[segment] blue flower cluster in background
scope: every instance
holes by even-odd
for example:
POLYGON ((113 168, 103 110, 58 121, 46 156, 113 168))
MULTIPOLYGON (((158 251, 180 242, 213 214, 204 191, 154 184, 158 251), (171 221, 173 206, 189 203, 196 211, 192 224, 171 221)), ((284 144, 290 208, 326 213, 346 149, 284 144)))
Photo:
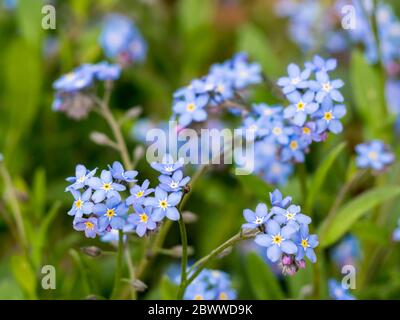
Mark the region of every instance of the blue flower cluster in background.
MULTIPOLYGON (((71 183, 66 189, 74 198, 74 202, 68 214, 74 217, 73 225, 76 230, 85 232, 86 237, 95 238, 97 234, 103 237, 114 230, 122 230, 126 232, 134 232, 141 237, 149 231, 155 230, 165 217, 174 221, 178 220, 180 216, 177 207, 182 198, 182 189, 189 181, 189 177, 183 178, 182 162, 174 162, 170 156, 164 156, 162 163, 153 163, 152 167, 161 172, 160 183, 155 189, 149 188, 149 181, 145 180, 142 185, 136 184, 137 171, 125 171, 121 163, 115 162, 106 170, 102 170, 100 177, 96 177, 97 169, 89 170, 83 165, 77 165, 75 176, 66 179, 71 183), (125 195, 129 189, 130 195, 125 195)), ((116 239, 111 236, 105 238, 116 239)))
POLYGON ((333 248, 331 254, 331 258, 340 269, 346 265, 351 265, 355 266, 358 262, 361 257, 361 250, 359 241, 354 235, 348 234, 333 248))
POLYGON ((248 86, 262 82, 261 66, 256 63, 249 63, 247 54, 243 53, 238 53, 231 59, 219 64, 214 64, 210 69, 208 74, 202 78, 193 80, 188 86, 177 90, 174 94, 173 108, 174 118, 178 118, 179 123, 183 128, 189 125, 193 122, 200 122, 207 119, 207 107, 212 108, 221 104, 224 102, 233 98, 242 90, 248 86))
POLYGON ((203 269, 200 273, 198 277, 188 286, 185 292, 184 299, 187 300, 231 300, 236 299, 237 293, 232 287, 230 276, 226 273, 218 270, 203 269))
POLYGON ((356 162, 357 166, 364 169, 369 168, 375 171, 381 171, 385 169, 394 162, 395 158, 394 154, 390 151, 389 147, 379 140, 375 140, 368 142, 357 145, 356 148, 357 155, 356 162))
POLYGON ((400 240, 400 218, 398 221, 398 225, 396 229, 394 231, 392 236, 393 240, 399 242, 400 240))
POLYGON ((112 81, 116 80, 120 77, 121 71, 120 66, 103 61, 96 64, 84 64, 76 68, 72 71, 62 76, 53 83, 53 87, 56 92, 52 107, 54 111, 59 111, 66 112, 71 118, 80 119, 87 116, 93 106, 93 102, 88 95, 84 94, 87 92, 99 81, 112 81))
POLYGON ((100 44, 104 51, 106 56, 111 59, 115 59, 123 66, 124 66, 134 63, 140 63, 145 60, 147 51, 147 44, 140 32, 132 20, 120 14, 113 14, 108 16, 103 27, 99 40, 100 44))
POLYGON ((293 275, 301 268, 305 268, 306 264, 304 258, 307 257, 312 263, 316 263, 316 256, 314 250, 318 245, 317 235, 309 234, 308 226, 311 222, 311 218, 301 212, 301 207, 293 204, 291 197, 283 197, 280 191, 277 189, 270 194, 271 209, 262 203, 257 206, 255 212, 247 208, 242 212, 247 223, 243 224, 242 228, 259 228, 262 232, 262 234, 257 235, 254 241, 259 245, 267 248, 267 256, 270 261, 275 263, 279 261, 283 274, 288 275, 293 275))
POLYGON ((329 293, 330 297, 334 300, 355 300, 355 297, 349 293, 349 290, 345 288, 337 281, 331 278, 328 282, 329 293))
POLYGON ((292 173, 294 163, 303 163, 311 143, 325 140, 329 132, 337 134, 344 130, 340 120, 346 113, 346 109, 343 103, 344 99, 339 89, 345 84, 339 79, 331 79, 328 73, 335 69, 337 64, 335 59, 326 60, 316 55, 312 61, 306 62, 303 71, 297 64, 290 64, 287 69, 288 76, 280 78, 277 83, 281 90, 290 103, 285 109, 281 106, 269 106, 265 104, 258 104, 253 106, 253 111, 246 116, 243 122, 243 128, 253 130, 255 134, 255 171, 267 181, 272 184, 284 184, 292 173))

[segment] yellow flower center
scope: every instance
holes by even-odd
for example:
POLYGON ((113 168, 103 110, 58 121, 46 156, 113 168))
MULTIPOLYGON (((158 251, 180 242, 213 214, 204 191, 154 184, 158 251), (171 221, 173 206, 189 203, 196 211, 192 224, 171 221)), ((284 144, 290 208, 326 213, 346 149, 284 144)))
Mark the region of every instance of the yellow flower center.
POLYGON ((291 81, 293 85, 297 85, 301 80, 298 76, 297 78, 293 78, 291 81))
POLYGON ((189 103, 186 108, 187 108, 187 111, 191 112, 195 110, 195 104, 193 103, 189 103))
POLYGON ((261 224, 263 222, 263 218, 257 217, 255 221, 256 224, 261 224))
POLYGON ((227 300, 228 298, 227 294, 225 292, 221 292, 219 295, 219 299, 222 300, 227 300))
POLYGON ((304 134, 309 135, 310 135, 311 131, 310 128, 306 127, 302 127, 304 128, 302 130, 304 134))
POLYGON ((175 182, 171 182, 170 187, 174 189, 178 187, 178 184, 175 182))
POLYGON ((196 294, 194 298, 194 300, 204 300, 203 296, 199 294, 196 294))
POLYGON ((218 85, 216 89, 217 92, 219 93, 223 93, 225 91, 225 87, 222 85, 218 85))
POLYGON ((292 150, 296 150, 298 147, 298 142, 294 140, 290 142, 290 147, 292 150))
POLYGON ((168 206, 168 204, 166 200, 159 200, 159 205, 162 209, 166 209, 168 206))
POLYGON ((143 196, 144 192, 145 191, 140 191, 136 193, 136 198, 139 198, 143 196))
POLYGON ((372 160, 377 160, 378 156, 377 152, 373 151, 372 151, 368 153, 368 157, 372 160))
POLYGON ((293 220, 295 216, 295 214, 291 213, 288 212, 286 215, 287 220, 293 220))
POLYGON ((140 221, 144 223, 148 221, 148 217, 147 214, 143 213, 138 217, 140 217, 140 221))
POLYGON ((105 215, 109 218, 113 218, 111 217, 115 216, 115 210, 113 209, 107 209, 106 213, 105 215))
POLYGON ((322 87, 325 92, 329 92, 332 88, 330 83, 328 82, 323 84, 322 83, 322 87))
POLYGON ((83 201, 80 199, 78 199, 75 203, 76 208, 80 209, 82 207, 83 201))
POLYGON ((305 103, 301 102, 300 101, 297 105, 297 111, 303 111, 305 108, 305 103))
POLYGON ((85 224, 86 229, 92 230, 94 228, 94 224, 92 222, 88 221, 86 221, 85 224))
POLYGON ((102 188, 104 189, 102 190, 108 191, 112 189, 111 184, 109 183, 104 183, 102 188))
POLYGON ((275 245, 276 244, 280 245, 283 239, 282 238, 279 234, 274 236, 273 235, 272 241, 275 245))
POLYGON ((282 133, 282 129, 279 127, 274 127, 272 131, 274 135, 280 135, 282 133))
POLYGON ((80 177, 77 181, 79 183, 83 183, 85 179, 85 176, 80 177))
POLYGON ((302 239, 301 244, 301 246, 305 249, 309 246, 308 241, 306 239, 302 239))
POLYGON ((324 120, 329 121, 333 119, 333 115, 332 112, 328 111, 330 112, 325 112, 324 115, 324 120))

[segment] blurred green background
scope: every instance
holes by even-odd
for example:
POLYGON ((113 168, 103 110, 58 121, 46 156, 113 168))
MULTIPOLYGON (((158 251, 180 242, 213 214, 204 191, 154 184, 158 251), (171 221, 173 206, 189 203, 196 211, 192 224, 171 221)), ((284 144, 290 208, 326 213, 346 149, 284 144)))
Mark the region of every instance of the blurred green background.
MULTIPOLYGON (((105 250, 112 250, 110 245, 87 239, 72 229, 72 219, 66 214, 71 204, 70 195, 65 193, 65 177, 72 175, 76 164, 81 163, 90 168, 104 168, 107 164, 119 159, 119 155, 90 141, 89 136, 92 131, 110 132, 103 120, 93 113, 83 121, 76 122, 51 110, 53 95, 52 84, 55 79, 83 63, 105 60, 98 42, 102 19, 111 12, 122 13, 133 19, 148 43, 149 48, 145 64, 126 68, 113 93, 111 104, 117 114, 139 104, 143 109, 142 116, 156 121, 168 119, 171 113, 172 93, 192 79, 205 74, 212 63, 225 60, 240 50, 247 51, 252 59, 261 63, 265 73, 273 80, 286 73, 286 65, 291 62, 301 63, 312 56, 304 56, 287 35, 287 21, 274 15, 272 0, 137 0, 133 1, 111 0, 66 0, 48 2, 56 7, 57 30, 43 30, 41 26, 43 2, 38 0, 21 0, 13 10, 0 6, 0 150, 16 187, 26 225, 33 264, 28 262, 21 249, 16 243, 14 231, 9 226, 9 204, 3 199, 0 204, 0 298, 81 299, 91 294, 104 297, 109 295, 113 282, 114 258, 106 256, 93 259, 80 253, 79 247, 96 244, 105 250), (55 265, 57 273, 57 290, 43 290, 40 285, 41 266, 55 265)), ((199 222, 188 226, 189 242, 195 249, 195 257, 200 257, 238 231, 242 221, 242 209, 255 207, 257 202, 266 200, 273 187, 253 176, 237 177, 228 168, 209 171, 196 187, 187 208, 199 215, 199 222)), ((314 172, 327 152, 342 141, 348 141, 345 149, 328 175, 327 182, 318 193, 314 221, 320 222, 332 203, 341 185, 355 169, 349 166, 354 145, 368 137, 380 135, 390 143, 395 141, 388 119, 374 119, 381 123, 388 120, 389 126, 377 131, 373 124, 364 127, 365 120, 351 91, 358 79, 365 79, 365 74, 354 69, 369 70, 362 58, 356 67, 351 52, 339 58, 340 69, 335 73, 346 81, 345 91, 348 113, 345 119, 345 132, 315 147, 307 159, 307 171, 314 172)), ((230 273, 241 298, 301 298, 306 284, 310 283, 312 268, 307 268, 289 280, 279 282, 259 256, 234 249, 232 254, 212 265, 230 273)), ((390 258, 383 261, 379 272, 374 271, 373 281, 355 294, 368 298, 400 298, 400 256, 388 239, 398 216, 396 203, 392 203, 389 209, 393 212, 387 226, 380 228, 370 224, 354 227, 353 232, 361 238, 363 246, 381 245, 391 250, 390 258)), ((179 260, 161 256, 148 278, 144 279, 150 289, 142 297, 167 298, 169 285, 163 274, 168 265, 179 260)), ((253 91, 252 101, 275 101, 266 86, 253 91)), ((293 195, 297 203, 302 203, 297 180, 292 179, 284 189, 284 193, 293 195)), ((330 263, 328 258, 319 263, 325 278, 341 274, 330 263)), ((138 166, 141 178, 150 177, 154 183, 157 177, 143 159, 138 166)), ((179 244, 179 229, 175 225, 167 240, 167 247, 179 244)), ((400 169, 397 164, 382 180, 397 183, 400 169)), ((131 151, 137 144, 131 136, 132 123, 126 123, 124 129, 131 151)), ((0 183, 0 194, 7 198, 5 185, 0 183)), ((366 181, 357 194, 368 188, 372 181, 366 181)), ((374 259, 366 251, 362 260, 374 259)), ((397 10, 399 16, 400 2, 392 1, 397 10)))

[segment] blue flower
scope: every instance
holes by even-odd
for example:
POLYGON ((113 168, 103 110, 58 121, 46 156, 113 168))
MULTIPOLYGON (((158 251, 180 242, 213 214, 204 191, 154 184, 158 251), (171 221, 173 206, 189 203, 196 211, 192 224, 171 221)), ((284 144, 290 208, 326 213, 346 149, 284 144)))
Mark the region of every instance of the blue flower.
POLYGON ((302 95, 297 91, 295 91, 286 96, 292 104, 287 107, 284 111, 284 119, 290 119, 295 125, 299 126, 303 126, 307 119, 307 115, 311 115, 318 110, 319 106, 317 103, 313 102, 314 98, 314 92, 308 91, 302 95))
POLYGON ((309 121, 311 122, 307 122, 304 126, 300 127, 296 127, 294 130, 295 133, 300 139, 302 141, 307 145, 309 145, 313 142, 321 142, 324 138, 322 134, 318 134, 317 129, 317 125, 315 122, 309 121))
POLYGON ((285 125, 282 121, 276 120, 278 121, 273 121, 270 125, 269 123, 270 134, 268 138, 278 142, 279 144, 286 145, 289 143, 289 137, 293 132, 293 128, 285 125))
POLYGON ((73 226, 75 230, 80 231, 85 231, 85 236, 89 238, 95 238, 99 231, 98 226, 98 219, 95 217, 92 217, 88 218, 79 218, 75 220, 73 226))
POLYGON ((130 183, 138 181, 134 179, 137 176, 138 172, 133 170, 131 171, 125 171, 124 168, 120 162, 116 161, 115 161, 112 166, 113 167, 109 166, 109 169, 111 173, 113 178, 117 180, 124 181, 130 183))
MULTIPOLYGON (((265 122, 263 118, 259 117, 260 118, 256 119, 251 116, 246 116, 248 117, 244 118, 243 125, 242 129, 251 131, 254 135, 253 139, 265 137, 269 132, 269 129, 265 126, 265 122)), ((245 131, 242 133, 244 134, 247 132, 245 131)))
POLYGON ((298 248, 298 250, 296 256, 296 260, 301 260, 306 256, 313 263, 317 262, 316 261, 316 256, 314 250, 314 248, 318 246, 318 240, 317 235, 309 235, 308 225, 303 224, 300 228, 300 229, 295 235, 294 233, 293 239, 298 248))
POLYGON ((312 116, 317 119, 317 129, 319 134, 327 130, 335 134, 339 133, 343 130, 343 126, 339 120, 346 114, 346 109, 344 105, 334 105, 332 99, 325 99, 321 105, 321 109, 312 116))
POLYGON ((324 71, 320 71, 316 73, 316 81, 312 79, 309 83, 310 89, 316 92, 315 100, 320 103, 324 101, 326 97, 328 97, 335 101, 339 102, 343 102, 344 100, 343 96, 338 89, 344 86, 344 82, 339 79, 331 81, 328 74, 324 71))
POLYGON ((168 219, 175 221, 179 220, 179 213, 176 207, 180 201, 182 197, 182 192, 177 192, 169 194, 158 186, 155 190, 155 197, 148 197, 144 202, 144 206, 153 206, 153 220, 157 222, 161 221, 166 215, 168 219))
POLYGON ((113 14, 108 17, 106 21, 99 39, 100 45, 104 50, 107 57, 112 58, 116 58, 123 64, 128 64, 134 62, 141 62, 145 59, 147 51, 147 45, 141 34, 133 22, 128 18, 122 15, 117 14, 113 14))
POLYGON ((179 170, 174 172, 172 176, 166 175, 162 175, 158 178, 160 182, 160 183, 159 187, 168 192, 174 192, 181 191, 183 187, 187 185, 187 184, 190 180, 190 177, 184 177, 183 179, 183 174, 181 170, 179 170))
POLYGON ((73 71, 67 74, 62 76, 53 83, 53 88, 58 91, 67 92, 71 93, 85 89, 91 86, 93 82, 93 73, 85 68, 78 68, 73 71))
POLYGON ((363 143, 356 146, 357 157, 356 160, 357 167, 362 168, 370 168, 377 171, 381 171, 394 162, 395 158, 393 154, 389 149, 382 141, 378 140, 374 140, 369 142, 363 143))
POLYGON ((207 104, 209 99, 207 95, 202 95, 196 96, 191 89, 187 89, 184 93, 181 99, 174 102, 173 109, 174 113, 179 114, 179 124, 185 127, 189 125, 193 121, 200 122, 206 120, 207 116, 207 112, 203 109, 207 104))
POLYGON ((147 230, 154 230, 157 226, 155 221, 153 221, 152 214, 152 209, 151 207, 147 207, 143 208, 142 206, 138 205, 134 205, 135 213, 132 214, 128 216, 128 223, 134 225, 136 228, 136 232, 139 237, 143 237, 147 230))
POLYGON ((99 216, 99 221, 98 225, 100 231, 109 230, 110 228, 114 229, 118 229, 118 230, 123 228, 125 224, 125 219, 124 217, 128 211, 128 207, 119 199, 115 197, 111 197, 107 199, 105 204, 101 203, 96 203, 93 209, 93 213, 99 216))
POLYGON ((321 57, 317 55, 315 56, 314 56, 312 61, 308 62, 305 63, 305 67, 313 72, 318 72, 320 71, 327 72, 335 70, 337 66, 337 60, 333 58, 325 60, 321 57))
POLYGON ((333 279, 330 279, 328 283, 330 297, 335 300, 355 300, 355 297, 351 295, 348 291, 348 289, 343 288, 343 286, 337 281, 333 279))
POLYGON ((269 195, 271 204, 273 207, 287 208, 291 203, 292 199, 292 197, 288 196, 284 198, 283 197, 281 192, 277 189, 276 189, 271 193, 270 191, 269 195))
POLYGON ((279 79, 278 80, 277 85, 283 87, 283 93, 286 94, 292 93, 294 91, 298 89, 304 89, 308 87, 308 82, 307 80, 312 72, 308 69, 303 70, 305 71, 301 71, 299 67, 295 64, 294 65, 293 63, 289 65, 287 69, 289 77, 283 77, 279 79))
POLYGON ((154 191, 154 189, 150 188, 148 188, 150 183, 148 179, 146 179, 142 184, 141 186, 137 185, 137 184, 130 189, 131 196, 129 196, 126 200, 126 204, 129 205, 136 204, 141 205, 145 201, 146 197, 154 191))
POLYGON ((400 218, 398 221, 398 226, 394 231, 392 237, 394 241, 400 241, 400 218))
POLYGON ((176 163, 173 158, 170 154, 167 154, 163 156, 161 163, 159 163, 155 162, 151 163, 151 167, 156 170, 163 174, 168 175, 172 175, 176 170, 180 169, 183 165, 183 159, 179 159, 176 163))
POLYGON ((300 163, 304 162, 305 158, 304 152, 307 145, 304 141, 295 136, 294 136, 290 138, 290 141, 288 145, 283 147, 282 151, 281 152, 281 159, 283 162, 287 162, 292 160, 295 162, 300 163))
POLYGON ((78 191, 74 189, 69 189, 72 194, 75 200, 72 207, 68 212, 68 215, 72 216, 79 217, 79 218, 83 216, 83 214, 88 214, 92 213, 94 204, 90 201, 89 201, 91 197, 92 193, 92 189, 88 189, 82 194, 78 191))
POLYGON ((119 65, 115 64, 111 64, 105 61, 96 64, 90 65, 87 66, 92 69, 90 70, 92 71, 95 78, 101 81, 105 81, 116 80, 120 77, 121 72, 121 68, 119 65))
POLYGON ((262 203, 261 203, 257 205, 255 212, 249 209, 245 209, 243 212, 243 215, 247 223, 243 224, 241 228, 251 228, 251 229, 259 227, 264 224, 266 223, 270 216, 269 213, 268 209, 266 205, 262 203))
POLYGON ((69 177, 65 180, 73 184, 66 188, 66 191, 70 191, 68 190, 73 189, 77 190, 82 188, 87 185, 88 180, 93 177, 97 170, 97 168, 91 171, 87 169, 84 165, 79 164, 76 166, 75 173, 75 177, 69 177))
POLYGON ((249 85, 256 84, 262 82, 261 70, 261 66, 257 63, 248 63, 248 57, 246 53, 238 53, 233 57, 232 62, 233 63, 231 76, 233 81, 233 85, 235 89, 242 89, 249 85))
POLYGON ((285 224, 296 230, 298 230, 301 225, 307 225, 311 223, 311 218, 306 215, 305 215, 300 212, 301 210, 300 206, 295 205, 291 204, 287 209, 285 209, 278 207, 272 207, 271 212, 276 215, 272 218, 276 221, 281 224, 285 224))
POLYGON ((282 119, 281 114, 281 113, 283 109, 281 106, 268 106, 268 105, 264 103, 261 103, 257 104, 253 104, 253 109, 256 114, 257 115, 261 117, 265 120, 274 121, 282 119))
POLYGON ((102 170, 100 178, 94 177, 90 178, 86 185, 97 191, 95 191, 92 196, 92 200, 96 203, 102 202, 105 198, 108 198, 114 197, 120 201, 121 197, 119 193, 121 191, 125 191, 126 187, 113 181, 112 176, 110 171, 102 170))
POLYGON ((360 258, 361 253, 360 246, 359 242, 357 238, 350 234, 344 237, 331 251, 331 257, 334 262, 341 268, 345 265, 355 265, 358 258, 360 258))
POLYGON ((293 165, 290 163, 284 163, 280 161, 273 161, 266 167, 264 171, 263 176, 268 183, 276 185, 284 185, 292 174, 294 169, 293 170, 293 165))
POLYGON ((283 253, 290 254, 297 254, 297 247, 291 239, 292 235, 297 231, 289 226, 284 226, 282 229, 277 222, 273 220, 269 220, 266 225, 266 234, 260 234, 256 236, 255 241, 258 245, 262 246, 267 247, 267 257, 273 262, 277 262, 283 253))

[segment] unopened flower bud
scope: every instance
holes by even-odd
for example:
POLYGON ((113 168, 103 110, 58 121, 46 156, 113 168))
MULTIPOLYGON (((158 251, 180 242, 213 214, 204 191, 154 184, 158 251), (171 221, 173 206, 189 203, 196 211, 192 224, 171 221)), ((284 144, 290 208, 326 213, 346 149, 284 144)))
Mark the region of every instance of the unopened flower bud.
POLYGON ((101 255, 102 254, 102 250, 99 248, 95 246, 89 246, 87 247, 82 247, 81 250, 83 253, 91 257, 97 257, 101 255))
POLYGON ((306 268, 306 264, 305 260, 299 260, 301 261, 297 261, 297 265, 300 269, 304 269, 306 268))
POLYGON ((133 153, 134 159, 136 162, 140 160, 144 155, 145 154, 145 150, 143 146, 144 145, 137 145, 134 150, 133 153))
MULTIPOLYGON (((175 246, 170 249, 171 255, 172 256, 178 258, 182 257, 182 246, 178 245, 179 246, 175 246)), ((187 253, 188 255, 192 255, 194 251, 193 248, 189 246, 188 248, 187 246, 187 253)))
POLYGON ((95 143, 99 145, 109 145, 111 141, 105 134, 100 132, 95 131, 90 134, 90 139, 95 143))
POLYGON ((182 214, 182 216, 184 223, 188 224, 197 222, 198 220, 198 216, 192 212, 188 211, 184 211, 182 214))
POLYGON ((282 261, 282 265, 287 266, 292 264, 293 262, 293 260, 292 256, 287 255, 283 255, 281 261, 282 261))
POLYGON ((232 252, 232 247, 227 247, 229 248, 224 249, 218 256, 219 259, 224 257, 228 255, 232 252))
POLYGON ((283 275, 293 276, 298 270, 297 266, 294 264, 290 265, 288 265, 283 267, 282 270, 283 275))
POLYGON ((131 282, 131 284, 137 292, 144 292, 148 288, 146 284, 140 280, 139 279, 135 279, 135 280, 131 282))
POLYGON ((142 108, 140 106, 136 106, 131 108, 125 113, 125 117, 128 119, 135 119, 140 116, 141 112, 142 114, 142 108))

